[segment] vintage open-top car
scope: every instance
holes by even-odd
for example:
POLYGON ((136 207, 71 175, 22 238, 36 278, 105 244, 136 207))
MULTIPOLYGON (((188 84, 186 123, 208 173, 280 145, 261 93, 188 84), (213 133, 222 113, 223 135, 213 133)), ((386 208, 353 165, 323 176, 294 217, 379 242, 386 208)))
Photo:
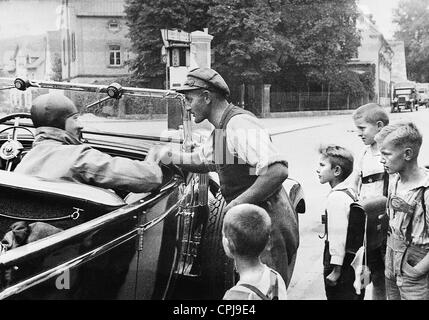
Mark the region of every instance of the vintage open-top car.
MULTIPOLYGON (((221 231, 225 202, 221 194, 216 174, 197 174, 186 172, 174 165, 162 164, 163 178, 162 186, 153 192, 141 194, 117 192, 92 186, 64 181, 51 181, 14 172, 14 168, 31 148, 34 137, 34 128, 28 113, 16 113, 0 118, 0 240, 9 231, 12 224, 22 221, 33 227, 37 221, 57 227, 61 231, 33 241, 29 239, 21 245, 7 248, 3 243, 0 255, 0 299, 220 299, 226 290, 231 287, 236 279, 233 263, 224 254, 221 242, 221 231)), ((187 144, 192 138, 191 114, 186 110, 183 96, 173 91, 123 87, 117 84, 101 85, 40 81, 18 79, 3 79, 4 87, 22 90, 37 90, 44 88, 55 90, 70 90, 83 93, 94 92, 106 96, 98 102, 110 99, 119 99, 124 96, 149 97, 160 99, 172 99, 179 105, 183 123, 183 135, 167 137, 106 132, 95 130, 83 132, 84 143, 111 155, 143 160, 152 145, 172 143, 184 148, 190 148, 187 144)), ((290 208, 296 214, 305 212, 305 202, 300 184, 291 178, 284 183, 290 198, 290 208)), ((295 262, 293 256, 290 265, 291 273, 295 262)))

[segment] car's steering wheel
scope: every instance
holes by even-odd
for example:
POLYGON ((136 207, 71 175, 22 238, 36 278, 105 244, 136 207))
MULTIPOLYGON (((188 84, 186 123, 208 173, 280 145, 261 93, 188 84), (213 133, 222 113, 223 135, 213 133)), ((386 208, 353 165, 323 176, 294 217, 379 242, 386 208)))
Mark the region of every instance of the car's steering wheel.
POLYGON ((28 113, 15 113, 4 117, 0 118, 0 125, 11 120, 15 123, 13 125, 4 129, 0 130, 0 136, 7 131, 12 131, 12 133, 8 135, 7 141, 1 145, 0 150, 0 158, 6 161, 5 170, 11 171, 14 160, 18 158, 24 148, 22 144, 18 139, 18 128, 29 132, 34 140, 35 136, 34 133, 26 127, 20 125, 20 119, 31 119, 31 115, 28 113))

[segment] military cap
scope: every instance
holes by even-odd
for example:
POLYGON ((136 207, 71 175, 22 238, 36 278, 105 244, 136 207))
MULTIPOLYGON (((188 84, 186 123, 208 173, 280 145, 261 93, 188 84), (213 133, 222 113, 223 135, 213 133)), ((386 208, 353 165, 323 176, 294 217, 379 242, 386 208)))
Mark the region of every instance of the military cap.
POLYGON ((65 130, 65 125, 67 118, 79 112, 78 110, 72 101, 68 98, 61 94, 57 93, 49 93, 38 96, 33 102, 32 106, 30 111, 32 120, 35 127, 47 126, 54 127, 65 130))
POLYGON ((213 90, 218 91, 227 96, 231 93, 228 86, 222 77, 214 70, 210 68, 195 68, 187 73, 187 78, 183 86, 175 89, 178 92, 183 92, 191 90, 202 89, 213 90))

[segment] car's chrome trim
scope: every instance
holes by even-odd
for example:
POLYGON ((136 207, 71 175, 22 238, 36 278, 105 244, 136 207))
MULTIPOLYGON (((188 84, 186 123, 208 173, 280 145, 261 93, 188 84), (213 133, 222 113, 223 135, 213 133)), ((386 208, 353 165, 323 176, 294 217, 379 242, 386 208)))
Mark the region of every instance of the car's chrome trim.
MULTIPOLYGON (((98 231, 103 227, 109 224, 115 223, 126 218, 130 215, 135 214, 135 212, 151 205, 171 192, 180 184, 180 180, 177 178, 173 178, 167 185, 160 189, 158 193, 150 195, 146 198, 131 204, 125 206, 99 217, 43 239, 16 248, 1 255, 0 256, 0 268, 7 268, 15 265, 29 257, 30 255, 41 254, 47 251, 53 250, 58 247, 71 240, 78 237, 82 237, 92 232, 98 231)), ((159 222, 157 217, 154 221, 150 221, 146 224, 152 226, 159 222)))
POLYGON ((67 262, 36 275, 17 284, 11 286, 0 292, 0 299, 4 299, 15 294, 17 294, 42 282, 46 281, 52 278, 60 275, 65 271, 79 266, 124 243, 132 239, 141 233, 146 231, 159 223, 167 216, 178 209, 180 201, 171 207, 162 215, 157 218, 150 221, 141 226, 138 226, 131 231, 121 236, 114 239, 109 242, 86 253, 67 262))
POLYGON ((60 275, 66 271, 79 266, 116 247, 132 239, 137 235, 138 229, 135 229, 130 232, 119 237, 101 246, 86 253, 67 262, 36 275, 17 284, 11 286, 0 292, 0 299, 4 299, 21 292, 38 284, 60 275))
MULTIPOLYGON (((103 93, 108 94, 108 89, 114 84, 108 85, 86 84, 81 83, 61 82, 52 81, 34 80, 15 78, 2 78, 2 80, 14 82, 16 88, 20 90, 25 90, 29 87, 43 88, 87 92, 103 93), (16 87, 17 80, 21 80, 25 87, 16 87)), ((167 90, 146 88, 124 87, 120 87, 121 95, 125 95, 145 97, 170 98, 175 98, 182 97, 181 93, 171 90, 167 90)))
POLYGON ((83 130, 82 133, 85 134, 114 137, 126 138, 138 140, 144 140, 160 142, 181 143, 183 143, 183 139, 179 139, 171 137, 159 136, 138 135, 134 134, 116 133, 100 131, 97 131, 83 130))

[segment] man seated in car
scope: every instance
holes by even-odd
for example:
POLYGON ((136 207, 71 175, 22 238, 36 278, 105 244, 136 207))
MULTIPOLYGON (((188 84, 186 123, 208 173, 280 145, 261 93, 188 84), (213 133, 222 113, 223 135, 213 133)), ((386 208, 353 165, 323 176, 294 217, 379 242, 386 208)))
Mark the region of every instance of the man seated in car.
POLYGON ((154 150, 150 150, 145 161, 132 160, 124 157, 113 157, 83 144, 80 140, 82 128, 77 109, 73 102, 62 94, 50 93, 39 96, 33 101, 31 109, 31 117, 36 130, 35 138, 32 149, 28 152, 17 166, 15 172, 48 179, 60 179, 87 184, 108 189, 121 190, 138 193, 151 191, 161 185, 162 179, 162 172, 155 155, 154 150))

